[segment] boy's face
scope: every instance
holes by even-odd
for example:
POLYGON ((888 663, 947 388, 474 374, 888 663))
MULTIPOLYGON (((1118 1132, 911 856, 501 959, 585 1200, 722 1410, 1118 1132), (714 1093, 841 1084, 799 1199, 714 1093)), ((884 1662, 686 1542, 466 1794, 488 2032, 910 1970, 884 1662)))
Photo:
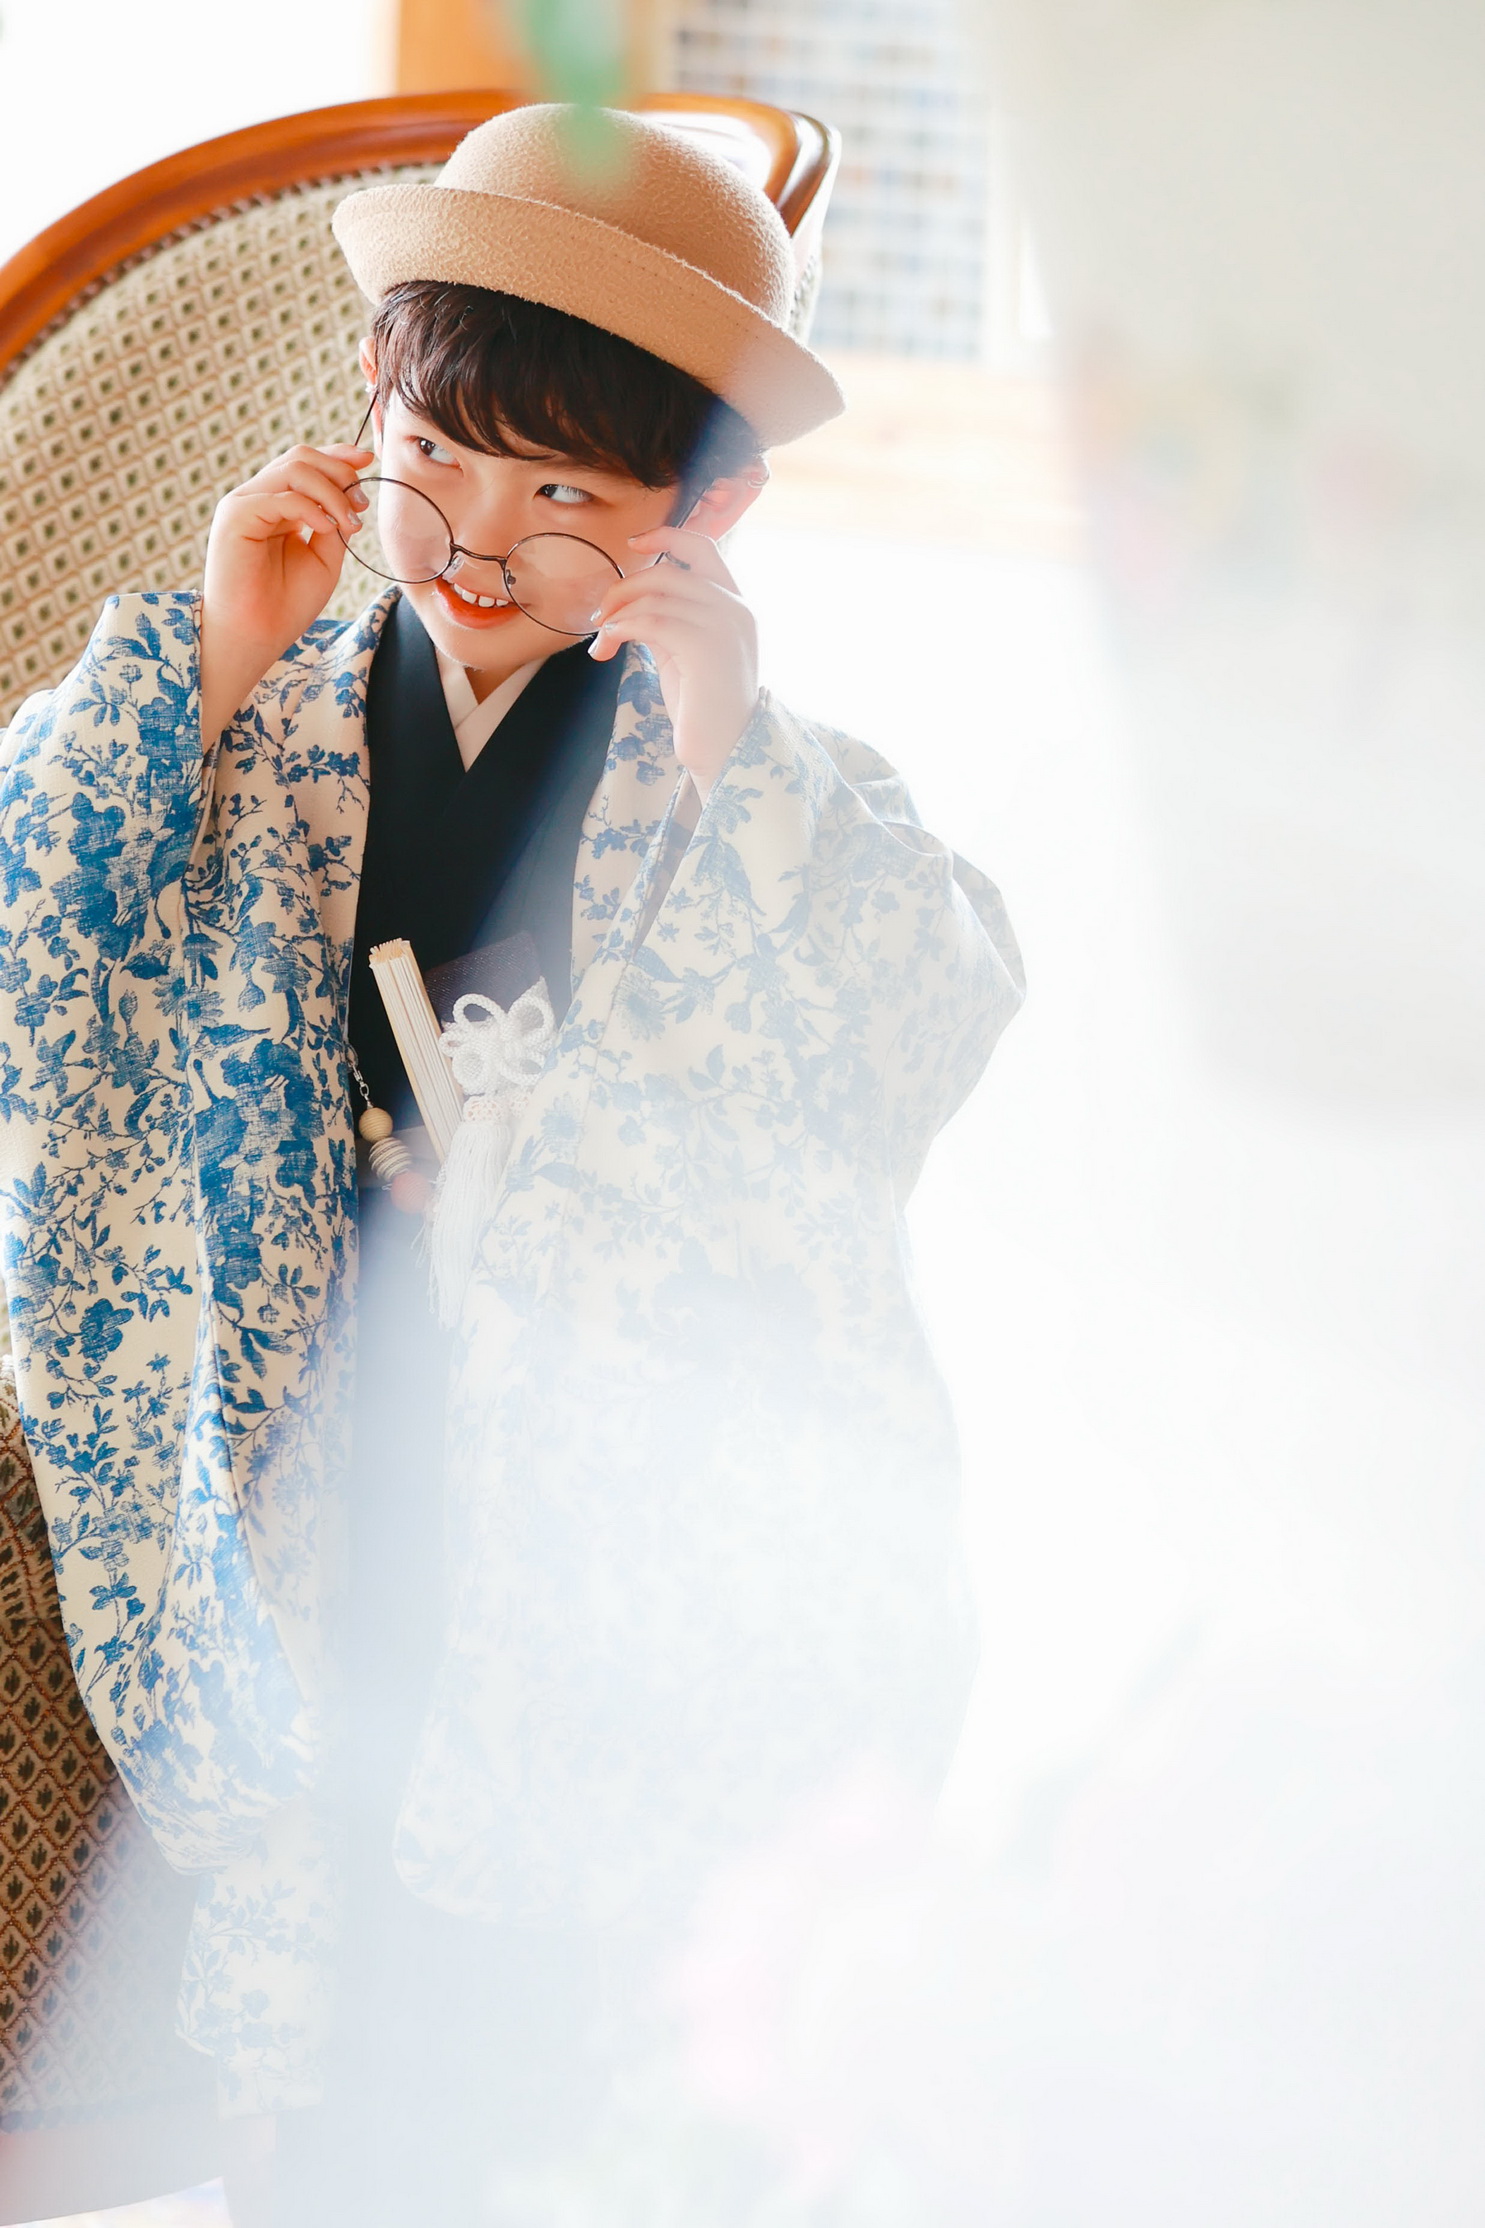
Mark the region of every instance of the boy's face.
MULTIPOLYGON (((670 522, 676 499, 676 488, 650 489, 625 476, 542 452, 505 458, 462 447, 393 395, 380 415, 380 473, 412 484, 435 501, 460 545, 485 555, 502 556, 525 537, 544 532, 579 536, 603 550, 626 573, 647 562, 628 549, 629 537, 670 522)), ((405 586, 403 591, 437 647, 458 664, 488 673, 497 682, 531 661, 570 646, 572 638, 543 627, 510 602, 480 609, 460 596, 453 581, 442 579, 405 586)))

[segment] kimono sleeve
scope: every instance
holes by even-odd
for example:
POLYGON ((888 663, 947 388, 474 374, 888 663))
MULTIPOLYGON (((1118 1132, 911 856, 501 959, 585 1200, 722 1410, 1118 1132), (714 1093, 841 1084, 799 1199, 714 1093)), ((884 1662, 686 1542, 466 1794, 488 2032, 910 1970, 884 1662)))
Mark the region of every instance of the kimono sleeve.
POLYGON ((201 810, 204 778, 199 723, 197 599, 174 592, 110 598, 81 661, 53 691, 29 698, 0 744, 0 969, 12 993, 30 977, 81 986, 81 971, 127 963, 147 968, 163 943, 163 913, 180 884, 201 810))
POLYGON ((875 751, 848 735, 814 726, 812 734, 880 833, 865 849, 876 852, 886 894, 884 928, 892 910, 890 896, 900 896, 907 918, 884 936, 874 969, 891 1040, 883 1047, 884 1104, 891 1127, 896 1174, 904 1189, 916 1180, 927 1146, 980 1079, 1001 1034, 1025 998, 1024 962, 999 889, 984 872, 923 827, 902 775, 875 751))
POLYGON ((995 884, 920 825, 902 779, 886 760, 860 742, 797 718, 765 693, 759 711, 708 798, 694 841, 693 904, 712 904, 718 941, 773 1009, 764 1026, 790 1046, 793 1075, 819 1135, 852 1151, 885 1154, 899 1197, 911 1189, 933 1137, 978 1080, 1000 1034, 1023 1000, 1025 983, 1020 954, 995 884))

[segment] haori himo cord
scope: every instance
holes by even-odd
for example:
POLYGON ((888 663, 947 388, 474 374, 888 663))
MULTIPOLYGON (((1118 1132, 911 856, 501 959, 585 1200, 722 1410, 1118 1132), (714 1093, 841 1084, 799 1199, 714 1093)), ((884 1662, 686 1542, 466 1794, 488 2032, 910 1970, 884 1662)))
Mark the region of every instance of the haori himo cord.
POLYGON ((716 1865, 864 1758, 931 1792, 952 1753, 975 1652, 957 1539, 954 1433, 908 1289, 902 1210, 933 1136, 974 1084, 1022 993, 1019 958, 994 887, 919 825, 901 779, 874 750, 784 708, 759 682, 755 624, 718 544, 765 484, 764 454, 841 407, 832 375, 787 329, 794 271, 781 219, 736 173, 652 123, 615 115, 616 166, 575 171, 558 109, 524 107, 472 132, 435 182, 363 188, 340 205, 335 231, 375 312, 362 354, 371 413, 364 440, 288 451, 221 502, 201 589, 113 598, 76 670, 22 710, 9 737, 0 830, 9 864, 0 988, 6 1270, 24 1411, 82 1692, 137 1805, 172 1862, 202 1876, 181 2012, 233 2111, 285 2113, 307 2129, 305 2217, 399 2218, 436 2185, 477 2219, 468 2131, 518 2091, 501 2139, 542 2159, 582 2139, 645 1971, 716 1865), (506 1044, 455 1110, 460 1129, 495 1104, 434 1312, 422 1233, 440 1165, 372 970, 373 951, 407 945, 447 1054, 506 1044), (369 602, 350 625, 321 618, 352 550, 369 602), (356 2157, 355 2197, 314 2175, 356 2157))

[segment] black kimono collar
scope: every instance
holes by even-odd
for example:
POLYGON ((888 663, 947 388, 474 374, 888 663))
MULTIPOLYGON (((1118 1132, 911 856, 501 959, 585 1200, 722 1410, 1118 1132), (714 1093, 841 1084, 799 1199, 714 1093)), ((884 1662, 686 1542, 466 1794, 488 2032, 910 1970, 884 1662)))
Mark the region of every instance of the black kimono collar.
POLYGON ((405 935, 425 972, 484 945, 526 930, 533 937, 558 1017, 570 1000, 572 888, 583 817, 600 778, 615 718, 622 659, 596 664, 581 643, 555 653, 535 674, 467 771, 462 764, 432 642, 410 604, 400 597, 388 614, 369 677, 366 718, 371 800, 356 923, 350 1018, 351 1037, 373 1093, 398 1088, 378 1104, 405 1105, 405 1084, 366 959, 373 944, 405 935))

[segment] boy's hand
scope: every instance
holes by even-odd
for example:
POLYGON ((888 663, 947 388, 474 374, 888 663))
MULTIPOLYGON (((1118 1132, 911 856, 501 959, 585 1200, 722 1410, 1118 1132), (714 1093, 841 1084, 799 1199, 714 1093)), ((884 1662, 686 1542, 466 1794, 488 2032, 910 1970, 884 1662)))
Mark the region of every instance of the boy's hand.
POLYGON ((660 528, 631 538, 629 546, 641 559, 663 554, 668 561, 650 564, 614 584, 599 607, 600 628, 589 653, 601 661, 613 656, 623 641, 641 641, 654 657, 666 707, 672 722, 676 754, 704 798, 754 714, 759 694, 756 625, 713 539, 683 528, 660 528))
POLYGON ((357 532, 366 499, 351 483, 375 461, 373 451, 342 444, 320 449, 297 445, 222 499, 214 515, 207 546, 201 625, 201 727, 203 748, 211 745, 268 670, 320 614, 338 582, 345 554, 340 534, 357 532))

